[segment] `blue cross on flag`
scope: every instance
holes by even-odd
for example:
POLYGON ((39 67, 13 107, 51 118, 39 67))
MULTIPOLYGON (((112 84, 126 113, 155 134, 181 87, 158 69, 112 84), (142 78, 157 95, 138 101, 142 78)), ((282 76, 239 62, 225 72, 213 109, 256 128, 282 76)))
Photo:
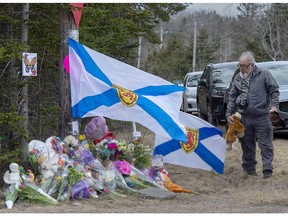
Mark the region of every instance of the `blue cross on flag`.
POLYGON ((133 121, 141 124, 157 134, 186 142, 187 138, 185 128, 179 121, 179 112, 182 100, 182 95, 184 88, 173 84, 161 78, 124 63, 93 50, 70 38, 69 39, 69 55, 71 96, 72 116, 75 118, 81 118, 99 116, 104 116, 115 120, 128 121, 133 121))

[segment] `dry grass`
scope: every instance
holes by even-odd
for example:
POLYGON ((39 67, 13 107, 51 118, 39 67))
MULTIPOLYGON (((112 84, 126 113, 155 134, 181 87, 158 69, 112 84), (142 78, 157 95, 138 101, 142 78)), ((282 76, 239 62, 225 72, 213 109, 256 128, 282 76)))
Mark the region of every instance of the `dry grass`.
MULTIPOLYGON (((277 137, 274 141, 275 154, 274 163, 274 172, 272 178, 268 179, 263 179, 262 174, 262 166, 259 149, 257 149, 257 168, 258 176, 249 176, 242 171, 241 166, 241 160, 242 152, 239 145, 238 150, 234 150, 226 152, 225 167, 225 171, 224 175, 218 175, 213 172, 210 172, 166 164, 166 169, 170 172, 172 181, 177 184, 183 187, 199 193, 199 195, 181 193, 177 194, 176 198, 171 200, 159 200, 147 199, 133 195, 128 195, 126 199, 120 198, 113 200, 103 197, 97 199, 81 200, 83 201, 61 203, 59 207, 21 203, 16 203, 13 209, 9 210, 5 209, 4 200, 2 196, 0 207, 0 213, 26 213, 30 212, 37 213, 58 213, 63 212, 70 213, 288 213, 288 198, 287 194, 288 184, 288 158, 287 153, 288 151, 287 132, 285 136, 277 137)), ((154 139, 154 134, 142 127, 137 125, 137 129, 144 135, 144 143, 148 144, 152 144, 154 139)), ((122 134, 116 134, 118 138, 131 136, 131 129, 126 129, 122 134)))

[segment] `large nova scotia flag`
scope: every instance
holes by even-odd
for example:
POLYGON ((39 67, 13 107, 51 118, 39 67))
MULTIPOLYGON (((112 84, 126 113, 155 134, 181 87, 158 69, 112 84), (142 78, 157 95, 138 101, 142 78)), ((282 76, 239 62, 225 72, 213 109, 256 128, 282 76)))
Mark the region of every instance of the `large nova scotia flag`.
POLYGON ((186 142, 187 138, 185 131, 185 127, 180 123, 179 116, 179 112, 184 88, 175 85, 161 78, 148 73, 100 53, 85 46, 74 40, 69 37, 69 55, 70 75, 72 116, 75 118, 80 118, 98 116, 104 116, 115 120, 128 121, 133 121, 141 124, 157 134, 186 142))
POLYGON ((225 139, 221 136, 223 135, 222 131, 203 120, 195 116, 182 112, 180 112, 180 122, 185 125, 188 139, 188 141, 184 143, 170 138, 159 136, 161 135, 155 135, 155 142, 154 155, 159 154, 164 155, 164 162, 172 164, 211 171, 213 170, 220 174, 224 174, 224 163, 226 151, 226 144, 225 139))

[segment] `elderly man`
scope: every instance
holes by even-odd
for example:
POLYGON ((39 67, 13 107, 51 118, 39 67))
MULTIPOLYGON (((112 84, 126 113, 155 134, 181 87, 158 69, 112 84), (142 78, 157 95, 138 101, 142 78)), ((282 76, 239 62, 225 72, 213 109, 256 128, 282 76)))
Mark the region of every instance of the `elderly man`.
POLYGON ((238 67, 240 71, 236 76, 233 82, 232 87, 229 93, 226 115, 228 124, 233 124, 233 119, 232 115, 237 111, 241 113, 242 117, 242 122, 245 127, 245 135, 243 138, 239 138, 243 154, 242 155, 242 168, 249 175, 257 175, 256 170, 256 140, 261 151, 263 178, 271 178, 273 171, 273 165, 272 165, 274 154, 274 150, 272 141, 273 139, 273 131, 270 119, 271 112, 279 112, 279 87, 270 72, 257 67, 255 64, 255 59, 252 53, 248 51, 243 53, 240 57, 238 67))

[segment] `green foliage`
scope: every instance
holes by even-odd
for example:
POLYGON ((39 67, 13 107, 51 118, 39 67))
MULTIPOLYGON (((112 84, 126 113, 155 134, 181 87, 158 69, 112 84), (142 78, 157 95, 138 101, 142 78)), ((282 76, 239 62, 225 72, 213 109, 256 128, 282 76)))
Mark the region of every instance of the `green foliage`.
POLYGON ((210 40, 208 31, 204 28, 200 29, 197 36, 199 37, 197 39, 198 41, 196 53, 196 58, 197 66, 198 70, 203 70, 204 66, 208 63, 213 62, 213 63, 217 63, 218 59, 216 55, 216 51, 219 50, 220 46, 219 40, 217 43, 217 41, 211 44, 209 44, 209 40, 210 40))
POLYGON ((154 53, 148 57, 146 66, 146 70, 171 82, 176 79, 182 79, 185 74, 191 70, 192 65, 192 61, 190 53, 184 45, 183 41, 175 37, 168 42, 167 47, 163 48, 159 53, 154 53))
POLYGON ((20 164, 21 164, 20 154, 20 150, 19 149, 12 151, 7 150, 2 148, 0 148, 0 162, 1 166, 0 170, 5 169, 5 168, 8 169, 10 164, 13 162, 20 164))
POLYGON ((3 127, 10 128, 12 130, 18 131, 20 130, 19 126, 19 122, 24 119, 16 113, 14 112, 9 112, 7 113, 0 113, 0 126, 3 127))
POLYGON ((85 4, 84 6, 80 29, 80 40, 89 47, 105 54, 124 61, 129 61, 130 58, 136 58, 135 49, 138 45, 138 40, 139 36, 142 36, 152 43, 160 43, 159 39, 154 30, 155 26, 161 20, 168 21, 171 15, 172 15, 188 7, 184 4, 137 4, 139 3, 130 4, 126 3, 118 4, 85 4))

